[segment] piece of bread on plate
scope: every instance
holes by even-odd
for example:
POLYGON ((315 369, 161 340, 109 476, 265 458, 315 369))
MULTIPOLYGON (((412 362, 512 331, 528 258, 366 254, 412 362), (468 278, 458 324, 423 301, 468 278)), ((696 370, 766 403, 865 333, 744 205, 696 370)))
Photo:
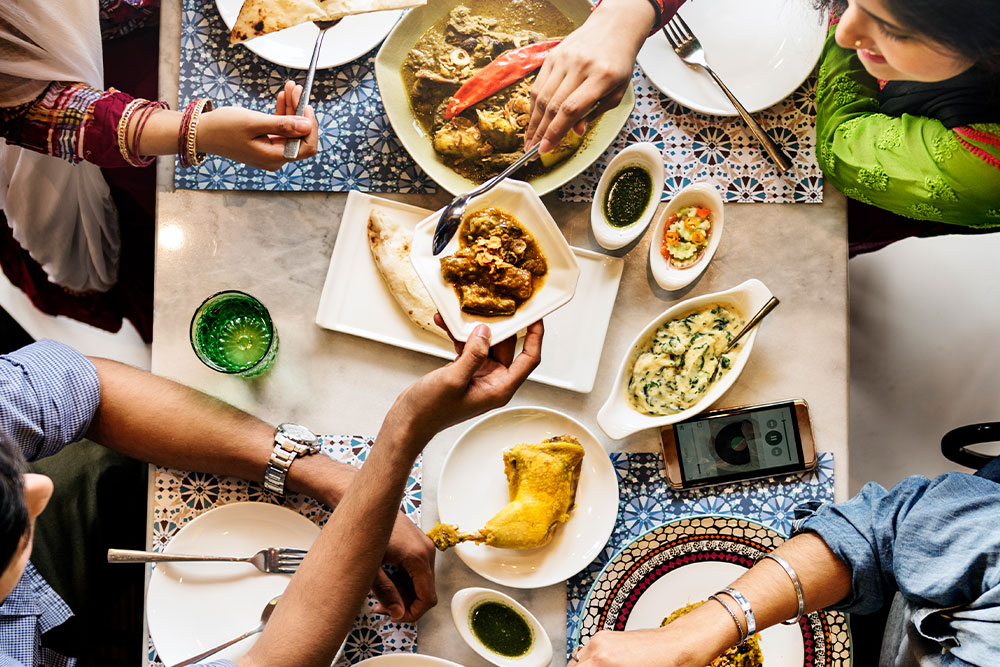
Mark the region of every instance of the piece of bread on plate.
POLYGON ((388 290, 410 320, 420 328, 447 339, 445 331, 434 323, 434 316, 437 310, 426 289, 414 270, 409 257, 413 233, 393 219, 390 212, 375 206, 371 210, 367 227, 369 244, 375 264, 388 290))
POLYGON ((320 20, 327 21, 340 19, 348 15, 412 7, 426 4, 426 0, 245 0, 231 31, 229 44, 237 44, 267 34, 307 22, 320 20))

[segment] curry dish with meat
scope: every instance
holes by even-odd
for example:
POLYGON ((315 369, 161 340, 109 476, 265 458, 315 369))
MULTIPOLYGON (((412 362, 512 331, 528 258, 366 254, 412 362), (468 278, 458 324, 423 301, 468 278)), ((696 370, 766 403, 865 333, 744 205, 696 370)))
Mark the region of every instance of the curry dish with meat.
MULTIPOLYGON (((465 5, 456 6, 449 14, 425 32, 406 56, 401 72, 413 113, 423 129, 431 138, 435 150, 450 168, 477 183, 497 174, 523 154, 524 132, 529 120, 530 102, 529 93, 535 73, 520 79, 446 121, 445 110, 450 98, 466 82, 484 67, 511 50, 563 37, 577 26, 546 0, 516 0, 509 2, 494 0, 472 0, 465 5)), ((549 170, 556 162, 572 153, 584 140, 571 132, 569 137, 551 153, 522 167, 517 178, 528 180, 549 170)))
POLYGON ((511 315, 536 292, 548 270, 547 262, 536 241, 513 215, 494 207, 472 212, 464 218, 458 231, 459 249, 455 254, 441 258, 440 262, 443 279, 455 288, 462 310, 472 314, 488 316, 511 315))

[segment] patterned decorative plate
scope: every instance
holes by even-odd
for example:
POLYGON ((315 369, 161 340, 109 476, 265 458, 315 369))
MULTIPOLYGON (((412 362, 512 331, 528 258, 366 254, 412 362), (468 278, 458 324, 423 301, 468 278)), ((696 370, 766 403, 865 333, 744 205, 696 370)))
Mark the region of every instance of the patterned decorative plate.
MULTIPOLYGON (((581 614, 579 643, 584 643, 600 630, 633 630, 658 627, 663 618, 682 606, 702 600, 729 584, 760 558, 784 542, 786 538, 770 528, 744 519, 721 516, 704 516, 683 519, 661 525, 634 540, 613 557, 598 576, 586 600, 581 614)), ((760 632, 761 649, 768 667, 846 667, 852 664, 850 635, 845 615, 839 612, 823 611, 804 616, 797 626, 774 626, 760 632)))

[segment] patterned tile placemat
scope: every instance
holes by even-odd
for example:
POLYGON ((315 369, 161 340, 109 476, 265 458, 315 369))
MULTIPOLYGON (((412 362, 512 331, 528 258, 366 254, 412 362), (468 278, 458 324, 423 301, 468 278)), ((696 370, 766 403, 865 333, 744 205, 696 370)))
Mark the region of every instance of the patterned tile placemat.
MULTIPOLYGON (((560 190, 565 201, 589 201, 598 180, 613 155, 632 142, 649 141, 659 145, 668 169, 663 198, 670 199, 682 187, 698 180, 716 184, 729 202, 822 202, 822 177, 815 158, 815 77, 811 78, 784 101, 755 115, 794 162, 787 176, 781 178, 740 119, 705 115, 687 109, 660 93, 636 66, 632 79, 638 103, 627 124, 609 150, 583 173, 560 190)), ((187 189, 224 190, 364 191, 369 192, 434 193, 438 187, 414 162, 401 145, 384 112, 374 77, 374 50, 354 62, 318 72, 311 96, 319 125, 320 156, 288 165, 273 173, 211 155, 201 166, 185 169, 175 166, 175 187, 187 189)), ((305 72, 272 64, 245 48, 228 46, 228 31, 212 0, 182 0, 179 100, 181 107, 195 97, 211 97, 217 106, 234 105, 271 113, 276 94, 288 79, 301 80, 305 72)))
POLYGON ((562 188, 560 197, 566 201, 590 201, 600 178, 611 159, 628 145, 639 142, 652 142, 662 151, 667 174, 662 200, 671 199, 682 188, 694 182, 710 182, 718 188, 727 202, 800 203, 822 203, 822 175, 816 160, 816 145, 815 75, 809 78, 785 100, 754 115, 792 161, 792 167, 785 176, 780 175, 749 130, 738 117, 711 116, 690 110, 662 94, 636 66, 632 82, 636 97, 636 105, 622 132, 605 154, 580 175, 562 188))
POLYGON ((606 564, 622 547, 649 530, 674 519, 699 515, 730 515, 759 522, 785 535, 790 532, 796 506, 808 501, 833 501, 833 453, 819 453, 817 467, 809 473, 792 474, 785 477, 750 481, 693 490, 677 491, 670 489, 666 484, 662 453, 652 453, 610 453, 619 480, 619 509, 615 527, 604 549, 588 567, 567 580, 567 655, 574 647, 581 610, 592 584, 606 564))
MULTIPOLYGON (((152 550, 159 551, 165 548, 177 531, 193 518, 214 507, 239 502, 274 502, 278 500, 258 483, 231 477, 225 477, 204 473, 191 473, 155 467, 152 550)), ((403 652, 415 653, 417 648, 417 628, 415 624, 393 622, 386 616, 372 614, 375 598, 368 594, 366 613, 356 617, 354 627, 346 641, 344 657, 334 667, 341 667, 386 653, 403 652)), ((373 441, 370 437, 336 436, 321 436, 322 451, 336 460, 360 467, 367 456, 373 441)), ((401 508, 413 522, 420 526, 422 488, 422 459, 418 458, 407 482, 401 508)), ((289 493, 282 504, 323 526, 330 515, 330 510, 319 502, 301 494, 289 493)), ((163 667, 150 638, 146 649, 150 667, 163 667)))

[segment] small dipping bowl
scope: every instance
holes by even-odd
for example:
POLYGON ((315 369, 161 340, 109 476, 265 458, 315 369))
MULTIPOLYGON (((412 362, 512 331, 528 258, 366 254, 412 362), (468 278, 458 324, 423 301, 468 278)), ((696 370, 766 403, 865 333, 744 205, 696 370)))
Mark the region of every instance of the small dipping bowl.
POLYGON ((650 269, 654 279, 660 287, 666 290, 679 290, 691 283, 704 272, 719 247, 724 227, 724 203, 716 187, 708 183, 695 183, 684 188, 673 198, 660 214, 654 226, 649 249, 649 257, 650 269), (670 263, 661 253, 661 249, 667 218, 681 209, 696 205, 700 205, 710 209, 712 222, 707 246, 695 262, 687 267, 679 268, 670 263))
POLYGON ((644 233, 656 210, 662 195, 665 173, 662 154, 654 144, 647 142, 642 142, 629 146, 619 153, 610 163, 601 178, 595 191, 591 211, 591 222, 594 235, 599 244, 606 249, 613 250, 626 246, 644 233), (651 192, 645 207, 636 217, 634 222, 622 227, 613 226, 608 220, 604 210, 609 187, 620 173, 632 167, 643 169, 649 176, 651 181, 651 192))
POLYGON ((546 667, 550 663, 553 654, 550 640, 545 630, 536 618, 518 602, 506 594, 487 588, 471 587, 460 590, 453 596, 451 604, 452 618, 459 633, 465 642, 478 654, 491 663, 500 667, 546 667), (531 643, 526 652, 518 656, 507 656, 490 649, 477 637, 472 628, 473 614, 479 606, 490 603, 499 603, 520 616, 531 631, 531 643))

